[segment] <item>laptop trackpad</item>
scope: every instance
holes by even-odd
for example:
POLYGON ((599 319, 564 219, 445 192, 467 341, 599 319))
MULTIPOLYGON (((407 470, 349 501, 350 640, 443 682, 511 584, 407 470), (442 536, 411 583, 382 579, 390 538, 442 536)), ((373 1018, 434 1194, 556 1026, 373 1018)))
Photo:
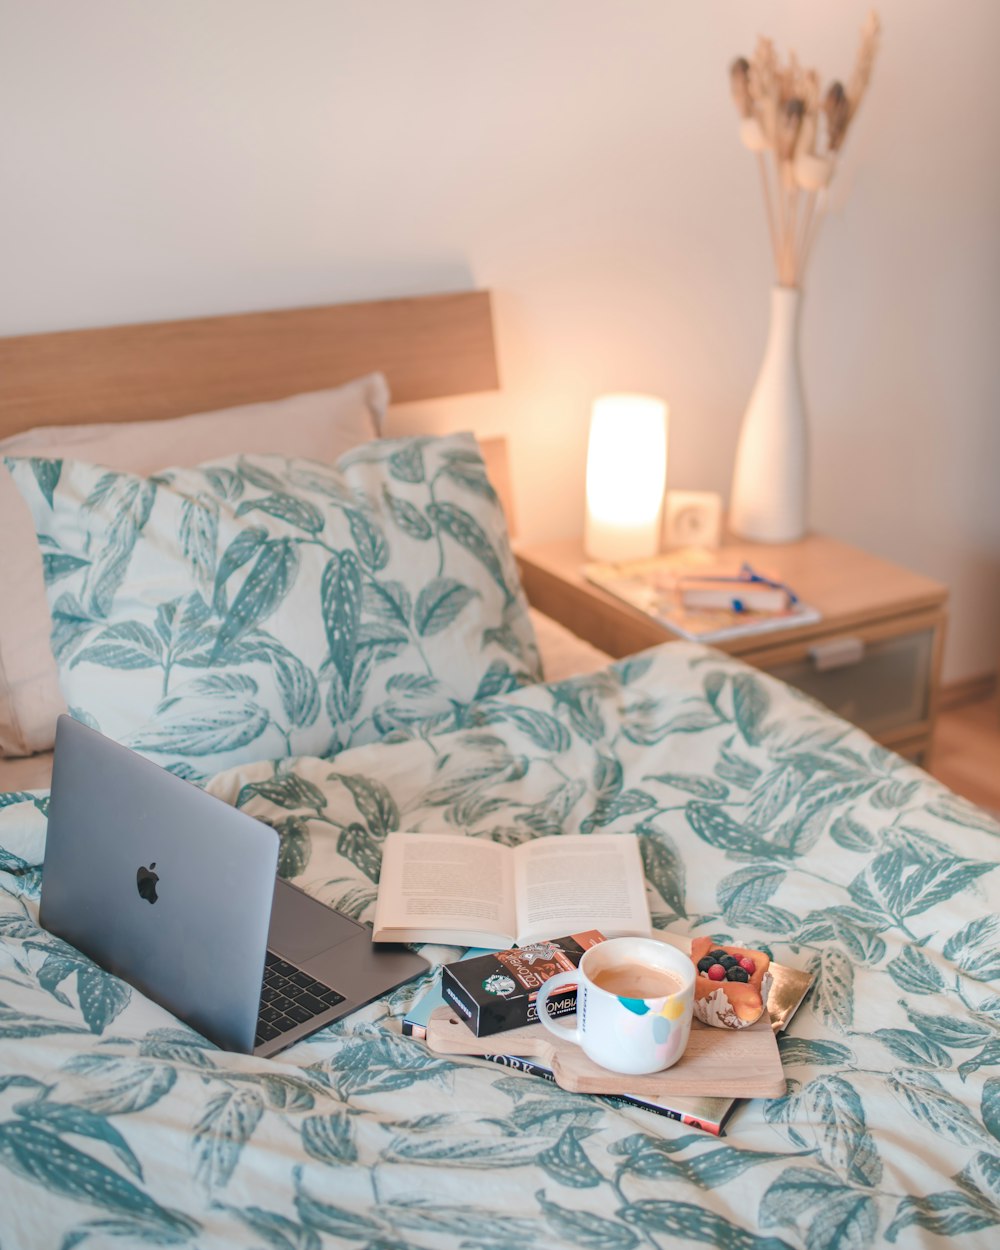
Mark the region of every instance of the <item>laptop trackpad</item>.
POLYGON ((299 964, 357 935, 365 929, 361 925, 278 878, 275 885, 268 939, 269 948, 290 961, 299 964))

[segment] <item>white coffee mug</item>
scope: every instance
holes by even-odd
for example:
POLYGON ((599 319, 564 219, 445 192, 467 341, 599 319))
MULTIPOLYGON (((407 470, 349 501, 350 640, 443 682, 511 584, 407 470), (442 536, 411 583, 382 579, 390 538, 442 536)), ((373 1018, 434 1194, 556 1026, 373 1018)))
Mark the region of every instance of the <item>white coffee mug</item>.
POLYGON ((604 941, 584 952, 578 969, 557 974, 542 985, 537 995, 538 1019, 555 1035, 580 1046, 590 1059, 608 1070, 633 1075, 653 1073, 671 1067, 683 1054, 690 1033, 696 969, 688 956, 673 947, 649 938, 623 937, 604 941), (551 994, 574 983, 578 987, 576 1028, 561 1025, 548 1015, 547 1000, 551 994))

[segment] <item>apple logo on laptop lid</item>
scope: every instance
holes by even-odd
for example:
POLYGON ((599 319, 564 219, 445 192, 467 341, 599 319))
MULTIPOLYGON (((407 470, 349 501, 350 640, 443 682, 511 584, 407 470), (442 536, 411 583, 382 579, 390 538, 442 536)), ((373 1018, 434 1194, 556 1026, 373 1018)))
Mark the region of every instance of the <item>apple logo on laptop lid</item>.
POLYGON ((152 870, 157 866, 154 860, 148 867, 140 866, 136 875, 138 894, 145 900, 151 904, 157 903, 157 896, 156 886, 160 876, 152 870))

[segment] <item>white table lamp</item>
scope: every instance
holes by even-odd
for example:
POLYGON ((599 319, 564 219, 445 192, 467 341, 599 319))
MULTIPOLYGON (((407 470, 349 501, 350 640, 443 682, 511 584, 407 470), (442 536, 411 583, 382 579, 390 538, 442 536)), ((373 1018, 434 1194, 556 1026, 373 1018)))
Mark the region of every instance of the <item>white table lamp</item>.
POLYGON ((592 411, 587 460, 585 550, 590 559, 615 563, 654 556, 659 552, 667 460, 667 405, 655 397, 633 394, 616 394, 595 398, 592 411))

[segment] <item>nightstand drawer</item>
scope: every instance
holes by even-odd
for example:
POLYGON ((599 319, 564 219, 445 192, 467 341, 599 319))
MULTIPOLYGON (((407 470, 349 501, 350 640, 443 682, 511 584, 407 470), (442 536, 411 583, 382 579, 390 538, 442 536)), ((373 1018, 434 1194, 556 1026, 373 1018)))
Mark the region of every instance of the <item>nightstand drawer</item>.
POLYGON ((928 628, 875 640, 864 638, 864 633, 839 635, 804 647, 800 657, 776 664, 761 663, 770 674, 807 693, 850 722, 877 736, 905 726, 915 725, 929 719, 936 629, 928 628))

